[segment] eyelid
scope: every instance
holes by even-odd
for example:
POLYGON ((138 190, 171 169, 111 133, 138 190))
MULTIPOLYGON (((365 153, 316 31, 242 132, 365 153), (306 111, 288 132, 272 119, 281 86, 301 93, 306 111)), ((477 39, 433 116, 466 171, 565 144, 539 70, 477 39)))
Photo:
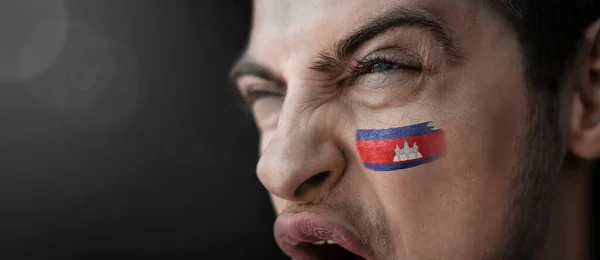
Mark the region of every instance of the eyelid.
POLYGON ((249 84, 245 91, 246 93, 255 92, 269 92, 275 94, 282 95, 286 92, 282 90, 283 88, 276 86, 273 84, 266 83, 266 84, 249 84))
POLYGON ((279 92, 286 88, 281 85, 277 83, 263 78, 250 75, 246 75, 238 78, 236 84, 243 96, 250 90, 261 89, 267 89, 272 90, 279 92))
POLYGON ((408 59, 406 55, 384 54, 375 54, 365 58, 365 60, 360 62, 369 62, 373 65, 380 62, 387 62, 396 64, 401 66, 406 69, 424 70, 423 62, 421 62, 419 58, 413 58, 412 55, 408 59))
MULTIPOLYGON (((355 58, 353 62, 350 64, 348 72, 351 79, 365 75, 370 73, 366 71, 369 66, 373 65, 379 62, 388 62, 400 65, 407 65, 404 67, 413 67, 421 71, 427 71, 427 66, 421 57, 415 53, 403 47, 394 46, 392 47, 387 47, 378 49, 370 52, 360 58, 355 58)), ((404 70, 408 68, 400 68, 404 70)))
POLYGON ((266 82, 259 83, 249 84, 242 88, 242 95, 247 104, 251 106, 259 99, 263 97, 269 96, 282 97, 286 94, 285 88, 279 86, 274 83, 266 82))

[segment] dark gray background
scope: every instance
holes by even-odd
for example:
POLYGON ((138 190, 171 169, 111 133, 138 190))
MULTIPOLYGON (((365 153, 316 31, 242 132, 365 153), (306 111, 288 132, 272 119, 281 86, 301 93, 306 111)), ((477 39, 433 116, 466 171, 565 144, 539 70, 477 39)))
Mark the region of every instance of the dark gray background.
MULTIPOLYGON (((250 25, 250 1, 150 0, 71 0, 65 2, 71 30, 65 48, 54 65, 38 77, 24 81, 4 81, 0 87, 0 259, 283 259, 272 238, 274 215, 266 193, 255 176, 254 168, 257 157, 257 134, 252 122, 235 103, 233 87, 227 83, 228 69, 244 48, 250 25), (117 59, 113 64, 117 72, 105 82, 98 72, 107 59, 107 53, 113 53, 117 59), (112 43, 112 52, 103 50, 103 41, 112 43), (86 39, 95 43, 85 48, 86 39), (100 97, 87 102, 90 95, 100 97)), ((11 31, 10 23, 2 29, 11 31)), ((4 35, 2 41, 11 41, 4 35)))
MULTIPOLYGON (((116 67, 123 76, 106 84, 138 86, 137 91, 124 93, 116 91, 83 112, 65 112, 39 100, 49 96, 49 92, 35 90, 72 84, 74 89, 59 91, 73 100, 78 98, 76 84, 100 84, 84 74, 72 72, 73 68, 103 58, 104 53, 73 62, 58 62, 46 73, 27 81, 6 81, 0 85, 0 259, 276 259, 281 256, 272 237, 273 213, 266 193, 255 176, 254 168, 257 157, 257 135, 252 122, 233 102, 231 85, 227 85, 227 70, 244 48, 249 29, 250 1, 225 1, 74 0, 65 2, 72 29, 86 28, 113 45, 113 51, 124 57, 116 67), (106 124, 96 118, 98 110, 115 108, 109 97, 120 98, 124 96, 136 101, 135 112, 125 109, 129 116, 115 123, 106 124)), ((77 46, 88 33, 71 33, 59 61, 78 55, 77 46)), ((83 55, 93 56, 96 47, 90 47, 83 55)))

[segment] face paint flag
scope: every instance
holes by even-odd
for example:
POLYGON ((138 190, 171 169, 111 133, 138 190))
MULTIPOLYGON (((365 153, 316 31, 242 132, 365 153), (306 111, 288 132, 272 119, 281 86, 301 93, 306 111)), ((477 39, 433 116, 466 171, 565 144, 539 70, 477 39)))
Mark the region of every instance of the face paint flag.
POLYGON ((365 167, 375 171, 391 171, 410 168, 434 161, 444 155, 446 151, 445 136, 445 131, 439 129, 435 129, 431 122, 423 123, 401 127, 385 129, 358 129, 356 132, 356 144, 360 155, 365 167))

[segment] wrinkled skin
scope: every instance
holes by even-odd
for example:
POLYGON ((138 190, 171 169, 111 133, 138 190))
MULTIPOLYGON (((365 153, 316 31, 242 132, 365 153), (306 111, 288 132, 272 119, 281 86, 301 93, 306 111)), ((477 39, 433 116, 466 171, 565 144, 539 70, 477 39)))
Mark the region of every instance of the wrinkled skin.
POLYGON ((585 190, 591 162, 600 155, 600 112, 600 85, 590 72, 600 72, 599 62, 591 50, 599 46, 596 40, 598 26, 591 25, 587 32, 588 42, 578 53, 581 66, 569 74, 559 100, 561 113, 556 115, 556 143, 534 141, 528 87, 524 74, 524 59, 514 32, 498 15, 484 5, 465 0, 316 0, 306 1, 256 0, 253 27, 246 54, 241 63, 259 65, 261 73, 245 71, 235 77, 240 92, 248 99, 261 134, 261 156, 257 168, 258 177, 270 193, 277 213, 316 212, 340 219, 354 230, 379 259, 497 259, 510 257, 509 251, 530 250, 547 259, 579 259, 585 252, 585 190), (430 121, 446 131, 447 153, 443 158, 417 167, 389 172, 375 172, 364 168, 355 145, 355 130, 360 129, 378 129, 410 125, 430 121), (337 42, 385 14, 390 10, 402 10, 431 18, 441 24, 456 49, 450 51, 431 29, 415 26, 397 26, 384 31, 365 41, 333 68, 319 68, 319 58, 339 46, 337 42), (543 232, 528 232, 531 238, 542 242, 518 250, 517 228, 531 226, 523 220, 544 223, 543 232), (387 61, 371 64, 367 72, 354 75, 352 69, 371 57, 385 57, 387 61), (523 183, 526 176, 557 176, 544 181, 550 189, 536 189, 534 183, 523 183), (538 217, 520 218, 518 212, 534 204, 544 206, 538 217), (553 151, 548 152, 532 149, 531 145, 553 151), (553 198, 542 203, 537 197, 553 198), (313 178, 327 171, 325 178, 313 178))

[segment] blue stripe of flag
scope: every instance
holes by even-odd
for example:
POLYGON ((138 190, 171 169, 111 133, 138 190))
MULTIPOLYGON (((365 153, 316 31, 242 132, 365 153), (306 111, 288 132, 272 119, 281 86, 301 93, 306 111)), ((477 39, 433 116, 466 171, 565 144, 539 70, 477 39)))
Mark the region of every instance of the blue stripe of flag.
POLYGON ((358 129, 356 132, 356 140, 382 140, 402 138, 432 133, 436 132, 441 130, 431 130, 435 127, 429 125, 432 122, 427 122, 403 127, 392 128, 386 129, 358 129))
POLYGON ((410 168, 418 166, 427 163, 431 162, 438 159, 442 157, 444 155, 438 155, 436 156, 430 157, 412 161, 400 163, 386 164, 364 163, 364 166, 369 169, 376 171, 392 171, 410 168))

